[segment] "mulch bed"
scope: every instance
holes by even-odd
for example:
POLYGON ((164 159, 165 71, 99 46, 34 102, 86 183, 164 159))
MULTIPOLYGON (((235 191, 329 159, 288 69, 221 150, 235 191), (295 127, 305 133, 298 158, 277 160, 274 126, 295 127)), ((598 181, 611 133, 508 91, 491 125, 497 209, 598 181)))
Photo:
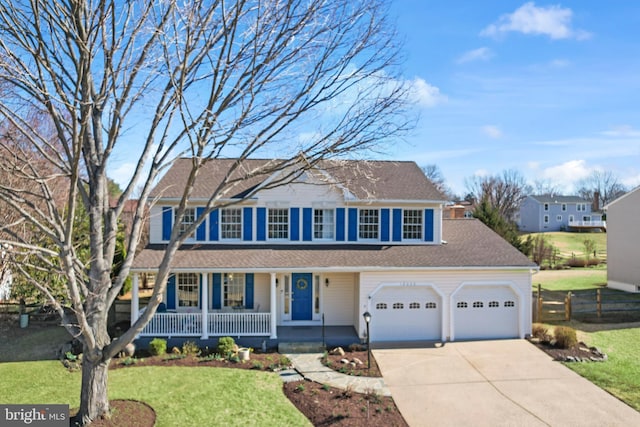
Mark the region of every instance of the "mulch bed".
POLYGON ((322 361, 324 365, 331 368, 336 371, 349 375, 357 376, 378 377, 382 376, 374 357, 371 354, 371 366, 369 370, 368 364, 367 351, 345 351, 345 355, 333 354, 327 354, 322 361), (344 363, 343 360, 350 362, 354 361, 363 363, 344 363))
POLYGON ((574 346, 566 349, 557 347, 546 341, 540 341, 534 338, 529 341, 557 361, 566 362, 598 362, 607 360, 607 356, 594 347, 589 347, 583 342, 579 342, 574 346))
MULTIPOLYGON (((90 427, 119 427, 123 426, 134 427, 151 427, 155 425, 156 417, 155 411, 150 406, 143 402, 132 400, 110 400, 111 416, 109 419, 99 419, 92 422, 90 427)), ((70 410, 70 426, 74 426, 79 425, 73 417, 78 413, 78 408, 70 410)))

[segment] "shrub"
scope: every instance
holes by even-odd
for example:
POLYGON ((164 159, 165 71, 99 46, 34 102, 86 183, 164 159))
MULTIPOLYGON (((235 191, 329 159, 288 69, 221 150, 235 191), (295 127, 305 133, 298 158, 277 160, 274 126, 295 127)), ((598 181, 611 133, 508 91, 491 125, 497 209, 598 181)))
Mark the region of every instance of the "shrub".
POLYGON ((252 364, 252 369, 259 370, 263 370, 264 366, 263 363, 262 363, 258 361, 254 361, 252 364))
POLYGON ((541 341, 550 341, 551 337, 549 333, 549 331, 547 327, 539 323, 534 323, 532 326, 532 336, 539 339, 541 341))
POLYGON ((191 355, 195 356, 199 356, 201 351, 200 350, 200 349, 196 343, 192 341, 185 341, 182 346, 182 354, 189 356, 191 355))
POLYGON ((149 344, 149 352, 154 356, 162 355, 166 353, 167 347, 167 341, 164 339, 158 338, 154 338, 149 344))
POLYGON ((563 326, 559 326, 555 328, 554 335, 556 342, 557 347, 566 349, 575 346, 577 343, 577 335, 575 329, 568 327, 563 326))
POLYGON ((228 337, 221 337, 218 342, 218 353, 225 356, 226 357, 230 356, 234 351, 234 349, 236 346, 234 339, 232 337, 226 336, 228 337))
POLYGON ((587 260, 583 259, 585 258, 571 257, 573 258, 568 259, 565 264, 566 265, 570 267, 585 267, 587 264, 587 260))

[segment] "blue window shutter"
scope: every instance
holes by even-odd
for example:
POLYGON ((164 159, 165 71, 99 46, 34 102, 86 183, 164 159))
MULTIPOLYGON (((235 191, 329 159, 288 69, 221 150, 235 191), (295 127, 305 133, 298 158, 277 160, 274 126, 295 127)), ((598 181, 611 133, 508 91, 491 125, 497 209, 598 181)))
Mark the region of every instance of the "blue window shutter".
POLYGON ((253 226, 252 222, 253 210, 251 207, 243 207, 243 241, 252 241, 253 239, 252 234, 253 226))
POLYGON ((170 240, 172 228, 173 211, 172 207, 164 206, 162 209, 162 240, 166 241, 170 240))
POLYGON ((213 273, 212 288, 212 309, 221 309, 222 305, 222 294, 221 277, 221 273, 213 273))
MULTIPOLYGON (((196 230, 196 240, 199 241, 205 241, 206 239, 206 221, 203 221, 198 227, 196 230)), ((198 219, 203 215, 205 208, 203 207, 197 207, 196 210, 196 216, 198 219)))
POLYGON ((253 309, 254 303, 254 273, 247 273, 245 276, 245 308, 249 309, 253 309))
POLYGON ((345 241, 345 208, 336 208, 336 241, 345 241))
POLYGON ((392 241, 402 241, 402 209, 393 209, 393 232, 392 241))
POLYGON ((299 208, 290 208, 290 222, 289 220, 290 228, 290 240, 295 241, 300 240, 300 217, 299 208))
POLYGON ((313 212, 312 208, 303 208, 303 241, 312 241, 313 219, 313 212))
POLYGON ((166 299, 166 305, 167 309, 176 310, 176 275, 170 275, 167 282, 166 299))
POLYGON ((381 241, 389 241, 389 224, 390 210, 388 209, 381 209, 380 213, 381 219, 381 241))
POLYGON ((258 207, 256 212, 257 220, 256 218, 257 224, 257 230, 256 235, 257 233, 256 239, 259 241, 266 241, 266 208, 262 207, 258 207))
POLYGON ((209 222, 209 239, 212 241, 219 241, 219 211, 216 209, 210 213, 209 222))
POLYGON ((425 241, 434 241, 434 210, 432 209, 425 209, 425 241))
POLYGON ((358 241, 358 208, 348 208, 348 241, 358 241))

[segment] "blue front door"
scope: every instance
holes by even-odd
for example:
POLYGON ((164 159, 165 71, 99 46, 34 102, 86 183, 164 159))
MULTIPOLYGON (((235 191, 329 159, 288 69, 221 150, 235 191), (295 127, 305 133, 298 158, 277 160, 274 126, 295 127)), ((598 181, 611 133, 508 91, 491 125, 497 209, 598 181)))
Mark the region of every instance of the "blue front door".
POLYGON ((292 273, 292 320, 312 320, 312 304, 313 300, 312 295, 312 273, 292 273))

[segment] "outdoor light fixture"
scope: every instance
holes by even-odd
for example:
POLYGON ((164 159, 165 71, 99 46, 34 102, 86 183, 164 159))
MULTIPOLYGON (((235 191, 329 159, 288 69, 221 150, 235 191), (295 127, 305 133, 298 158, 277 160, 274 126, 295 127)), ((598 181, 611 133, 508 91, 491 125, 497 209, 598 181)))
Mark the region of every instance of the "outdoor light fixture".
POLYGON ((367 366, 369 371, 370 371, 371 365, 371 359, 370 338, 370 327, 371 315, 368 311, 363 314, 363 317, 366 324, 367 330, 367 356, 368 362, 367 366))
POLYGON ((325 286, 328 287, 329 287, 329 278, 325 278, 325 286))
POLYGON ((277 277, 275 280, 275 284, 277 288, 279 283, 277 277))

